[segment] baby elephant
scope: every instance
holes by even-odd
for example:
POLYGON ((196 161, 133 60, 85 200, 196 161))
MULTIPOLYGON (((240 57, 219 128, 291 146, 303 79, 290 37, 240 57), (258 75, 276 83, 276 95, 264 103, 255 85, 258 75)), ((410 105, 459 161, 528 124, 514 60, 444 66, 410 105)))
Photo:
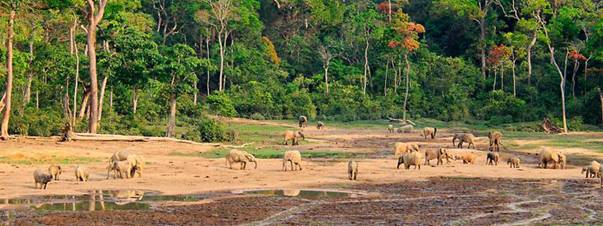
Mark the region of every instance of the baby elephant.
POLYGON ((350 180, 356 180, 358 172, 358 164, 357 162, 353 160, 349 160, 348 163, 348 176, 350 180))
POLYGON ((325 126, 324 122, 320 121, 318 121, 317 124, 317 129, 320 130, 324 128, 325 126))
POLYGON ((500 157, 498 153, 490 152, 487 155, 487 165, 498 165, 499 160, 499 156, 500 157))
POLYGON ((519 157, 515 156, 513 156, 508 159, 507 163, 510 167, 511 168, 519 168, 520 166, 520 161, 521 161, 519 157))
POLYGON ((76 166, 75 171, 75 175, 76 181, 88 181, 89 177, 89 175, 86 168, 82 166, 76 166))
POLYGON ((52 179, 53 178, 51 174, 44 172, 40 169, 36 169, 33 174, 36 189, 46 189, 47 185, 52 179))
POLYGON ((132 169, 132 165, 130 161, 124 160, 126 161, 121 161, 113 162, 113 165, 112 170, 113 170, 118 174, 121 179, 128 178, 130 178, 132 169))
POLYGON ((287 151, 284 153, 283 162, 283 167, 282 167, 284 171, 287 171, 287 163, 289 162, 291 166, 291 170, 293 171, 297 169, 299 167, 300 172, 302 169, 302 165, 301 154, 299 151, 295 150, 290 150, 292 151, 287 151))
POLYGON ((598 171, 594 171, 594 169, 590 166, 587 166, 583 167, 581 174, 582 172, 582 174, 586 174, 586 177, 584 178, 596 178, 597 176, 598 171))
POLYGON ((388 127, 388 132, 390 133, 394 133, 394 126, 391 124, 389 124, 388 127))
POLYGON ((48 169, 48 171, 52 176, 54 180, 59 180, 59 176, 62 172, 61 166, 57 165, 51 165, 48 169))

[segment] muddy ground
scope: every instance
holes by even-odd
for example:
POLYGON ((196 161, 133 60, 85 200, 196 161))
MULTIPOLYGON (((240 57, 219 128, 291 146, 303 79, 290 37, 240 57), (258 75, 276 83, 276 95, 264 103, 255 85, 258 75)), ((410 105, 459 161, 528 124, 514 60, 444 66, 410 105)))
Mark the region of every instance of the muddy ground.
POLYGON ((593 188, 592 182, 581 180, 562 180, 490 179, 468 178, 430 178, 429 180, 384 184, 361 184, 353 186, 354 191, 371 191, 371 196, 325 198, 319 200, 290 197, 258 196, 253 195, 231 198, 224 198, 204 204, 165 206, 157 209, 147 210, 42 213, 29 213, 16 216, 15 225, 110 225, 231 225, 238 224, 261 225, 311 225, 320 224, 339 225, 346 224, 372 225, 376 224, 385 225, 417 224, 428 225, 557 224, 594 224, 603 222, 603 189, 593 188))
MULTIPOLYGON (((594 159, 603 160, 602 155, 591 150, 579 148, 563 149, 568 155, 569 164, 566 169, 541 169, 536 167, 538 150, 506 150, 502 152, 503 159, 498 166, 486 166, 487 137, 478 137, 477 150, 451 150, 455 152, 472 151, 480 156, 475 165, 465 165, 458 161, 439 166, 424 166, 419 170, 396 169, 396 160, 392 155, 392 144, 399 141, 419 143, 422 149, 451 147, 452 130, 442 130, 434 140, 422 138, 418 131, 406 134, 387 134, 384 129, 338 128, 330 127, 326 130, 306 129, 307 141, 296 147, 279 145, 280 137, 267 137, 266 141, 254 143, 257 148, 270 147, 286 150, 297 149, 303 152, 323 150, 364 154, 362 159, 358 159, 360 171, 357 182, 347 180, 347 159, 304 159, 302 171, 283 172, 281 159, 259 159, 257 169, 238 170, 227 168, 224 159, 200 158, 199 153, 213 150, 213 146, 168 142, 81 142, 59 143, 53 138, 19 138, 2 143, 0 147, 0 200, 45 195, 71 195, 84 194, 91 190, 139 189, 156 191, 165 194, 198 194, 246 189, 276 188, 283 189, 316 188, 348 189, 379 194, 354 198, 326 198, 322 200, 310 200, 292 197, 259 197, 248 195, 241 197, 225 197, 207 202, 173 205, 168 204, 147 210, 94 211, 90 212, 49 212, 21 211, 13 214, 13 223, 24 224, 124 225, 131 224, 212 224, 216 225, 249 223, 254 224, 312 224, 316 223, 337 224, 470 224, 474 225, 524 223, 551 224, 602 222, 603 205, 598 180, 585 178, 580 172, 583 163, 594 159), (105 167, 111 154, 118 150, 127 150, 144 156, 147 163, 143 177, 125 180, 107 180, 105 167), (61 180, 51 182, 46 190, 35 190, 31 173, 37 168, 45 169, 54 159, 62 159, 64 170, 61 180), (91 181, 84 183, 73 180, 73 168, 77 165, 85 165, 91 173, 91 181), (510 169, 504 162, 510 155, 519 155, 522 159, 522 168, 510 169)), ((0 210, 12 209, 12 205, 0 203, 0 210)), ((507 141, 518 143, 539 141, 531 139, 507 141)), ((0 221, 6 223, 9 218, 5 213, 0 221)), ((603 133, 597 133, 598 139, 603 139, 603 133)))

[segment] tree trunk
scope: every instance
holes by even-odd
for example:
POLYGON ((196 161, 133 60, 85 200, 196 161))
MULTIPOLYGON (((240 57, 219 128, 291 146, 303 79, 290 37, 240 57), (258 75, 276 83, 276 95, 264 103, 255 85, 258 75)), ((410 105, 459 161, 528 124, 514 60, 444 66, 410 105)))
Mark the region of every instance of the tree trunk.
POLYGON ((574 64, 572 78, 572 96, 575 100, 576 96, 575 93, 576 75, 579 68, 579 61, 576 59, 574 59, 574 64))
POLYGON ((497 69, 495 68, 492 70, 494 71, 494 75, 493 84, 492 91, 496 91, 495 90, 497 79, 497 69))
POLYGON ((3 139, 8 139, 9 136, 8 131, 9 123, 11 112, 12 85, 13 79, 13 31, 15 15, 16 13, 13 8, 10 12, 7 30, 7 37, 6 41, 7 53, 7 60, 6 62, 7 66, 6 93, 5 105, 5 109, 3 113, 0 138, 3 139))
POLYGON ((369 69, 368 59, 369 41, 368 32, 369 31, 365 32, 366 37, 365 40, 364 59, 364 79, 363 90, 363 94, 366 94, 366 90, 367 86, 369 69))
POLYGON ((89 106, 90 98, 90 90, 89 88, 84 90, 84 93, 80 109, 78 118, 81 119, 83 119, 85 115, 86 111, 89 106))
MULTIPOLYGON (((549 50, 550 58, 551 63, 554 65, 560 77, 560 87, 561 97, 562 107, 562 111, 563 129, 564 133, 567 133, 567 119, 566 115, 565 98, 565 81, 566 77, 556 61, 555 56, 555 51, 553 47, 551 46, 550 42, 547 42, 547 46, 549 50)), ((544 29, 545 35, 548 39, 548 32, 542 21, 540 21, 544 29)))
POLYGON ((105 76, 103 79, 102 86, 101 84, 100 96, 98 110, 98 121, 100 122, 102 118, 103 104, 106 87, 107 82, 108 78, 108 76, 105 76))
POLYGON ((77 47, 77 43, 74 43, 74 51, 76 59, 75 76, 74 87, 74 91, 73 104, 74 102, 73 109, 73 115, 72 120, 73 120, 72 124, 75 128, 76 124, 76 120, 77 98, 79 79, 79 63, 80 65, 79 51, 77 47))
POLYGON ((111 88, 110 92, 109 103, 109 112, 112 113, 113 111, 113 92, 111 88))
POLYGON ((597 88, 599 94, 601 109, 601 120, 600 124, 603 125, 603 94, 600 88, 597 88))
POLYGON ((387 96, 387 84, 388 78, 389 64, 389 60, 387 60, 386 65, 385 73, 384 86, 384 96, 387 96))
POLYGON ((88 123, 88 131, 93 134, 97 132, 98 120, 98 87, 96 61, 96 53, 95 49, 96 43, 96 24, 94 20, 94 16, 90 16, 90 24, 88 28, 87 40, 88 48, 89 65, 90 85, 90 115, 88 123))
POLYGON ((331 62, 327 61, 325 65, 324 67, 323 65, 324 72, 325 84, 326 90, 326 94, 329 94, 329 76, 328 78, 329 63, 331 62))
POLYGON ((39 91, 36 91, 36 110, 40 109, 39 108, 39 91))
POLYGON ((406 54, 404 55, 406 66, 405 89, 405 93, 403 111, 403 120, 407 121, 406 120, 407 106, 407 102, 409 93, 410 75, 410 64, 408 58, 408 54, 406 54))
POLYGON ((537 32, 534 32, 532 39, 530 43, 527 48, 527 53, 528 79, 528 85, 531 85, 532 67, 531 54, 532 56, 532 49, 536 42, 537 38, 537 32))
POLYGON ((218 34, 218 40, 220 56, 220 61, 219 80, 219 91, 223 91, 224 83, 223 85, 224 79, 223 80, 224 62, 224 41, 222 39, 222 35, 223 31, 220 31, 218 34))
POLYGON ((170 99, 170 113, 168 121, 166 136, 169 137, 174 137, 175 135, 175 131, 176 111, 176 96, 175 94, 171 94, 170 99))
POLYGON ((99 0, 98 10, 99 11, 95 12, 95 5, 94 0, 88 0, 89 8, 88 14, 88 18, 89 22, 87 32, 87 41, 89 61, 90 90, 90 111, 88 123, 88 128, 89 132, 93 134, 97 132, 98 122, 98 90, 97 71, 96 46, 96 37, 97 25, 101 20, 103 16, 105 7, 108 0, 99 0))
POLYGON ((193 103, 196 107, 197 106, 198 96, 198 86, 197 88, 198 83, 197 80, 195 80, 194 85, 193 99, 193 103))
POLYGON ((138 92, 136 88, 133 89, 132 102, 132 110, 133 114, 136 114, 137 110, 138 98, 138 92))
POLYGON ((486 29, 486 25, 485 14, 484 16, 480 18, 480 23, 479 21, 480 29, 480 40, 479 38, 480 44, 480 48, 481 66, 481 70, 484 81, 486 78, 486 56, 485 43, 486 29))
MULTIPOLYGON (((207 95, 210 95, 210 68, 208 65, 206 72, 206 89, 207 95)), ((206 43, 207 57, 207 61, 210 62, 210 49, 209 38, 206 38, 206 43)))
POLYGON ((513 87, 513 96, 516 97, 516 73, 515 69, 516 65, 516 60, 514 56, 513 55, 512 66, 512 71, 513 87))
POLYGON ((32 38, 29 42, 29 51, 30 55, 29 60, 29 72, 27 76, 26 89, 25 87, 24 97, 24 101, 23 105, 25 106, 26 105, 30 102, 31 98, 31 88, 34 74, 32 69, 33 65, 32 66, 33 60, 33 36, 32 38))
POLYGON ((504 65, 501 65, 501 69, 500 67, 501 71, 501 91, 505 92, 504 91, 504 65))

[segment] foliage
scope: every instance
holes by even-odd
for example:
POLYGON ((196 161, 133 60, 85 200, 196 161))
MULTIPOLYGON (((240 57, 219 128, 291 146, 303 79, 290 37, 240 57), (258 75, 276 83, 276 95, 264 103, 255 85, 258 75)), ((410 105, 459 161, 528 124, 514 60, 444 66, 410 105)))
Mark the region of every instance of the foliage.
MULTIPOLYGON (((560 90, 565 89, 570 130, 593 128, 585 124, 602 124, 597 88, 602 87, 603 49, 603 8, 599 1, 562 1, 528 0, 503 1, 437 0, 390 1, 373 1, 295 0, 279 1, 281 8, 274 7, 275 1, 261 0, 184 0, 180 1, 116 0, 109 1, 96 36, 98 57, 99 95, 106 77, 100 131, 111 133, 163 136, 171 99, 177 102, 176 136, 196 140, 223 140, 222 132, 203 134, 199 128, 203 125, 215 132, 219 126, 200 118, 206 113, 229 117, 238 116, 259 119, 292 119, 304 114, 311 119, 351 121, 402 117, 405 104, 410 119, 431 118, 446 121, 485 120, 491 125, 537 121, 547 116, 555 120, 561 116, 560 90), (567 80, 564 88, 560 87, 559 73, 551 61, 548 44, 553 47, 553 54, 567 80), (482 52, 490 69, 483 76, 480 70, 482 52), (220 64, 224 64, 224 90, 219 86, 220 64), (325 95, 325 66, 328 66, 329 94, 325 95)), ((11 134, 56 135, 64 122, 62 98, 69 94, 71 113, 79 114, 85 92, 90 86, 86 48, 86 32, 79 27, 87 21, 84 1, 19 1, 14 29, 14 79, 12 118, 9 125, 11 134)), ((0 45, 0 84, 6 84, 7 48, 0 45)), ((0 43, 7 43, 7 19, 0 21, 0 43)), ((77 118, 75 128, 77 132, 86 130, 86 118, 77 118)), ((0 8, 0 14, 8 15, 9 7, 0 8)))
POLYGON ((235 110, 234 105, 232 101, 229 96, 222 92, 214 92, 213 94, 208 96, 206 102, 209 107, 209 110, 215 114, 223 116, 232 117, 237 115, 237 111, 235 110))

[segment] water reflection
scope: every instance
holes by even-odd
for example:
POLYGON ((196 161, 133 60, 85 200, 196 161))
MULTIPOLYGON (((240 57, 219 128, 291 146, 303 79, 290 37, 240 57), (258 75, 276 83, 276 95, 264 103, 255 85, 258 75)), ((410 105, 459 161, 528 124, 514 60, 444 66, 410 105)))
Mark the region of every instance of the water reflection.
POLYGON ((314 200, 330 198, 344 198, 351 197, 353 198, 358 196, 358 194, 353 192, 338 191, 324 190, 311 190, 289 189, 276 189, 272 190, 254 190, 242 192, 246 194, 251 194, 271 196, 292 197, 296 197, 306 199, 310 199, 314 200))
MULTIPOLYGON (((22 208, 30 208, 36 211, 96 211, 119 210, 133 210, 150 209, 150 204, 145 201, 145 193, 157 196, 157 192, 147 192, 140 190, 93 190, 84 195, 62 195, 40 196, 35 196, 26 198, 10 199, 4 199, 4 209, 3 213, 5 219, 11 218, 11 210, 22 208)), ((181 200, 192 200, 188 195, 181 200)), ((159 198, 149 198, 150 202, 159 198)))

